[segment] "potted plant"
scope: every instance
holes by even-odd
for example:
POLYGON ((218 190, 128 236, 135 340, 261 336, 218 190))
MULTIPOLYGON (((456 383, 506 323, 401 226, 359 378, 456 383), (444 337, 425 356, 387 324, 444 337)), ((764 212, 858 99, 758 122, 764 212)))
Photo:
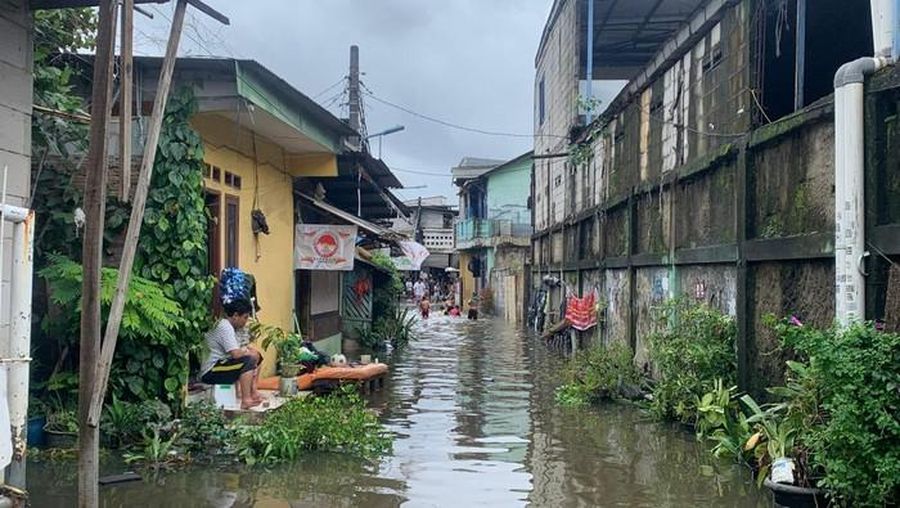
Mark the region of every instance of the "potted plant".
POLYGON ((278 368, 282 379, 280 385, 282 394, 291 396, 296 390, 296 384, 294 379, 299 373, 302 367, 298 362, 303 348, 301 335, 295 333, 287 332, 277 327, 255 322, 251 327, 251 333, 260 340, 263 348, 267 349, 274 346, 278 352, 278 368))
MULTIPOLYGON (((747 394, 740 399, 752 413, 746 420, 756 432, 752 434, 743 448, 750 453, 758 466, 757 477, 759 483, 772 491, 776 506, 790 508, 824 507, 830 504, 824 490, 817 488, 814 467, 809 463, 810 451, 804 440, 814 418, 801 401, 804 395, 803 387, 791 381, 787 386, 769 391, 787 398, 788 402, 766 405, 764 410, 747 394), (794 391, 793 395, 788 395, 788 391, 794 391)), ((803 368, 793 365, 792 369, 803 368)))
POLYGON ((78 432, 78 423, 76 411, 72 409, 59 409, 47 415, 47 421, 44 427, 46 438, 46 443, 49 447, 56 448, 71 448, 76 444, 78 432))

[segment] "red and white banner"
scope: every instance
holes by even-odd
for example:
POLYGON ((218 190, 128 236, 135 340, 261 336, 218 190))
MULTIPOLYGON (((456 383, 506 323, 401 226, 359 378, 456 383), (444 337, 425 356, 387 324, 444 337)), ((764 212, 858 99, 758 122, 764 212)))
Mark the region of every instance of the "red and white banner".
POLYGON ((357 226, 346 226, 311 224, 298 224, 296 228, 294 254, 295 268, 302 270, 316 270, 349 271, 353 270, 356 248, 357 226))

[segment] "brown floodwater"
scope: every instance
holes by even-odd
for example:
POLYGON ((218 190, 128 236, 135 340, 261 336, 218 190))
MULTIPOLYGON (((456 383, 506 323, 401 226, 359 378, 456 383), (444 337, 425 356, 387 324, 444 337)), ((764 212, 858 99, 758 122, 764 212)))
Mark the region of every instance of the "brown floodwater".
MULTIPOLYGON (((652 422, 637 406, 613 404, 591 409, 561 408, 553 401, 562 359, 530 334, 496 321, 473 322, 436 315, 419 327, 420 339, 395 357, 386 389, 372 400, 386 426, 396 435, 392 454, 374 463, 334 454, 313 454, 296 463, 267 468, 197 466, 141 482, 101 487, 102 506, 182 507, 395 506, 635 506, 658 507, 703 506, 754 507, 772 506, 767 497, 754 486, 746 469, 711 458, 689 433, 678 427, 652 422)), ((75 467, 73 463, 30 463, 28 475, 32 506, 74 506, 75 467)), ((124 466, 112 459, 104 465, 104 474, 122 473, 124 466)))

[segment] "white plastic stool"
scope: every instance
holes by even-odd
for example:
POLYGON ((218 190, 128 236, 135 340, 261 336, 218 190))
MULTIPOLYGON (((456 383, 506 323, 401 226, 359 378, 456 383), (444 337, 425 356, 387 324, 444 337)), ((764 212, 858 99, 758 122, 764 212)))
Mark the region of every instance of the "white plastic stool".
POLYGON ((213 385, 212 390, 212 400, 217 407, 221 409, 234 409, 238 408, 237 384, 216 385, 213 385))

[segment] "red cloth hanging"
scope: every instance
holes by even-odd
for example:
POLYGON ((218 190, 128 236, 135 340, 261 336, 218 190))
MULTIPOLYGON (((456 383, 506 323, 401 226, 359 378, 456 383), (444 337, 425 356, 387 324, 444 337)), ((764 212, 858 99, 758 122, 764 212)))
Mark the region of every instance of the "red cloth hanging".
POLYGON ((597 318, 596 307, 597 297, 596 292, 592 292, 586 296, 582 298, 572 296, 568 296, 565 317, 570 322, 572 327, 580 331, 588 330, 597 325, 597 318))

